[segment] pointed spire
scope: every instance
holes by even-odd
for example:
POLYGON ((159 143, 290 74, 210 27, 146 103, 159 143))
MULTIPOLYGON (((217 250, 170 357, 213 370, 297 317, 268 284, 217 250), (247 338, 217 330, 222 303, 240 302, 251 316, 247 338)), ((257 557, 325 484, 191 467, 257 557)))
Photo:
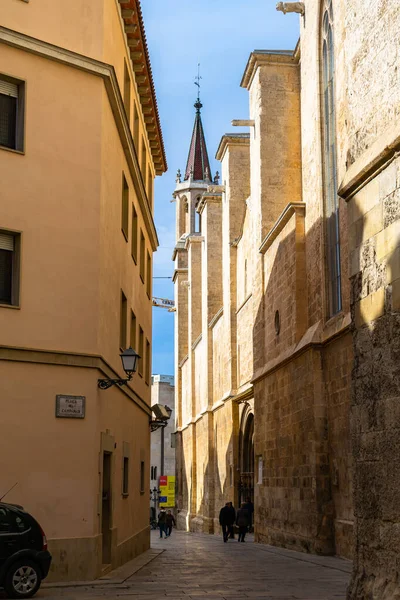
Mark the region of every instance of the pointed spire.
POLYGON ((194 180, 206 181, 206 178, 212 180, 212 178, 210 166, 200 112, 202 106, 199 97, 194 105, 196 111, 195 120, 189 152, 185 174, 185 180, 188 180, 192 171, 194 180))
POLYGON ((191 178, 198 181, 205 181, 212 180, 211 172, 205 139, 200 112, 203 105, 200 100, 200 65, 199 63, 197 76, 195 79, 195 84, 198 88, 198 92, 197 99, 194 105, 196 112, 194 125, 187 163, 184 180, 191 178))

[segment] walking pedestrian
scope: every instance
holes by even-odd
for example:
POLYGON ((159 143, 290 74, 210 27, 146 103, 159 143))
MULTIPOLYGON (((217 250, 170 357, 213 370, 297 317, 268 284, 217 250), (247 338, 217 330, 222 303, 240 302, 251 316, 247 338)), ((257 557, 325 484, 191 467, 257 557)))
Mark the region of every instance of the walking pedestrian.
POLYGON ((247 511, 248 509, 249 515, 249 528, 251 529, 253 523, 254 505, 250 497, 248 497, 246 498, 245 507, 247 511))
POLYGON ((219 516, 219 522, 222 528, 223 537, 223 541, 226 543, 229 537, 231 529, 233 528, 234 516, 232 521, 232 511, 230 505, 233 503, 226 502, 224 507, 221 508, 219 516))
POLYGON ((245 542, 245 536, 248 530, 249 522, 249 511, 245 508, 246 504, 242 502, 241 508, 237 511, 236 520, 236 524, 239 529, 239 533, 238 542, 245 542))
POLYGON ((231 539, 235 539, 234 526, 236 518, 236 511, 234 507, 232 502, 228 502, 229 506, 230 522, 231 520, 229 527, 229 538, 231 539))
POLYGON ((168 510, 166 517, 166 534, 168 538, 171 535, 173 526, 177 527, 176 526, 176 522, 171 510, 168 510))
POLYGON ((160 539, 164 538, 163 537, 163 532, 165 535, 165 539, 167 536, 167 529, 166 531, 167 523, 167 514, 165 510, 165 508, 161 508, 160 512, 158 516, 158 524, 160 532, 160 539))

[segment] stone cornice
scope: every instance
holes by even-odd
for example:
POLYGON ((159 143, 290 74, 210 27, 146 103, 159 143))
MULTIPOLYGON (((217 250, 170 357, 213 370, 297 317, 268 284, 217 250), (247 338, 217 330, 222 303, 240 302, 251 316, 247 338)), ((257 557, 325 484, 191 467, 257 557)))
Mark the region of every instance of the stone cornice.
POLYGON ((175 270, 172 277, 172 281, 174 284, 179 274, 182 273, 187 274, 188 272, 188 268, 177 268, 179 269, 175 269, 175 270))
POLYGON ((184 364, 188 361, 189 357, 189 355, 186 355, 181 361, 178 365, 179 368, 182 368, 184 364))
POLYGON ((238 308, 236 311, 236 314, 238 314, 248 302, 252 297, 252 293, 250 293, 238 308))
POLYGON ((306 208, 306 204, 303 202, 292 202, 287 205, 284 210, 279 217, 272 229, 268 233, 262 242, 259 248, 259 253, 265 254, 265 253, 294 214, 300 214, 304 217, 306 208))
MULTIPOLYGON (((96 369, 100 372, 100 374, 109 378, 119 378, 120 374, 115 371, 104 359, 102 356, 83 353, 55 351, 20 347, 4 346, 0 346, 0 361, 6 361, 32 363, 53 366, 74 367, 96 369)), ((151 410, 143 398, 142 398, 128 385, 117 388, 133 401, 142 411, 151 416, 151 410)))
POLYGON ((207 204, 221 204, 222 202, 222 193, 211 193, 206 192, 202 196, 196 209, 196 211, 200 214, 202 214, 207 204))
POLYGON ((113 66, 48 43, 0 26, 0 42, 19 49, 88 73, 103 79, 116 125, 138 199, 140 207, 153 251, 157 250, 158 242, 157 233, 142 177, 140 168, 132 136, 126 114, 121 93, 113 66))
POLYGON ((202 243, 200 242, 204 241, 204 237, 200 234, 190 234, 186 239, 184 248, 187 250, 191 244, 198 243, 202 243))
POLYGON ((251 399, 254 398, 254 390, 253 385, 250 385, 249 387, 244 390, 240 392, 235 396, 234 396, 232 400, 238 404, 246 402, 251 399))
POLYGON ((212 318, 208 324, 208 328, 211 329, 212 329, 223 315, 223 307, 221 307, 218 311, 212 318))
POLYGON ((297 358, 306 352, 311 351, 320 351, 326 346, 335 340, 345 335, 350 333, 351 323, 351 319, 350 314, 342 314, 335 317, 335 323, 325 331, 318 322, 307 330, 298 344, 293 345, 276 357, 272 359, 254 373, 251 382, 253 385, 297 358))
POLYGON ((193 343, 191 347, 192 350, 195 350, 197 346, 198 346, 202 339, 202 334, 200 334, 193 343))
POLYGON ((260 66, 267 65, 281 65, 298 67, 299 61, 299 53, 292 50, 254 50, 250 55, 241 82, 241 87, 249 89, 253 80, 255 73, 260 66))
POLYGON ((248 133, 231 134, 225 133, 222 137, 220 142, 215 156, 216 160, 220 161, 224 158, 225 153, 229 146, 250 146, 250 134, 248 133))
POLYGON ((371 146, 349 167, 339 188, 338 193, 341 197, 347 201, 354 195, 372 179, 384 168, 386 168, 388 162, 393 160, 400 149, 400 122, 395 122, 381 134, 371 146))

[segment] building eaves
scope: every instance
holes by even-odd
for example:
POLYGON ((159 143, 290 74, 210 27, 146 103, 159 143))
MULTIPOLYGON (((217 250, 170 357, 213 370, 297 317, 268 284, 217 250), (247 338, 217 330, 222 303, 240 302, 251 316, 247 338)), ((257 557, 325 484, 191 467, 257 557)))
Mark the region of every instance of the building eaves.
POLYGON ((297 66, 299 62, 299 53, 294 50, 255 50, 250 54, 241 82, 241 87, 249 89, 256 70, 260 65, 267 64, 280 64, 297 66))
POLYGON ((143 112, 156 174, 160 175, 167 170, 167 164, 160 120, 152 71, 144 24, 140 0, 118 0, 120 5, 122 18, 130 52, 131 59, 143 112))

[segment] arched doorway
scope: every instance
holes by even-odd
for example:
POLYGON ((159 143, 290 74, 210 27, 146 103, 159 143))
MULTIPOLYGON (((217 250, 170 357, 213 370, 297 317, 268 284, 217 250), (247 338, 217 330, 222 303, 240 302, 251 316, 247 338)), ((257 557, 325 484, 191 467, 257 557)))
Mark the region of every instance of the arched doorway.
POLYGON ((250 412, 247 412, 242 420, 242 425, 240 433, 240 473, 238 490, 239 494, 239 505, 248 498, 250 498, 253 503, 254 499, 254 418, 254 414, 250 412))

